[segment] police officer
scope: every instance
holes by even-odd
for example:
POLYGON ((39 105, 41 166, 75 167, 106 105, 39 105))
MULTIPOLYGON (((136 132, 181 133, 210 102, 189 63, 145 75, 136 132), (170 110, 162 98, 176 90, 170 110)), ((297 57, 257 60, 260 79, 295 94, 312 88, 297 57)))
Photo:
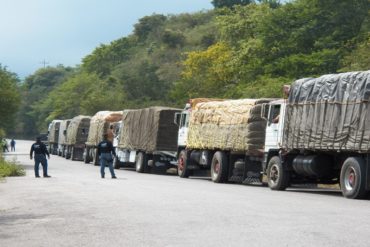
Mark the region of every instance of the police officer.
POLYGON ((47 177, 46 178, 51 177, 49 176, 47 171, 48 165, 46 157, 46 154, 50 160, 50 156, 45 144, 41 142, 41 138, 39 137, 36 138, 36 143, 32 144, 30 152, 30 158, 32 161, 33 155, 33 151, 34 153, 34 158, 35 164, 34 168, 35 172, 35 176, 36 178, 40 177, 39 174, 39 165, 41 162, 43 169, 43 177, 47 177))
POLYGON ((101 178, 105 178, 105 166, 108 164, 112 179, 116 179, 116 178, 113 167, 113 159, 112 155, 116 157, 115 149, 114 151, 113 144, 108 139, 108 134, 104 134, 103 139, 104 137, 103 141, 100 142, 97 147, 98 154, 100 161, 100 168, 101 178))

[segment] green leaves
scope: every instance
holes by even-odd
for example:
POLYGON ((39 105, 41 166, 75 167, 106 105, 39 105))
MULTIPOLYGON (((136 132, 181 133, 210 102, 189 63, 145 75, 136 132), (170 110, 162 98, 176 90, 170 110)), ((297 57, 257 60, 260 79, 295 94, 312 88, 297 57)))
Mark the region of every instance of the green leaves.
POLYGON ((19 90, 17 85, 18 79, 15 74, 10 72, 4 67, 0 63, 0 89, 1 87, 0 94, 0 130, 4 129, 5 131, 13 129, 14 119, 16 115, 18 108, 20 104, 20 95, 19 90))

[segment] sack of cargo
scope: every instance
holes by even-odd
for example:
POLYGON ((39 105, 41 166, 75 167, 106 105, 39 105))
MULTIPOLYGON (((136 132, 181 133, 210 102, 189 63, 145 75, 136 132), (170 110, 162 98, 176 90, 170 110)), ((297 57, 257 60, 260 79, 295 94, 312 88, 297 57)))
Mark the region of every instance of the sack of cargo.
POLYGON ((265 133, 266 121, 261 118, 262 103, 268 103, 272 99, 243 99, 239 100, 205 101, 199 103, 194 106, 191 112, 189 124, 189 130, 187 140, 187 147, 195 149, 218 149, 236 151, 248 151, 252 150, 263 149, 265 137, 265 133))
POLYGON ((120 133, 120 137, 118 147, 136 150, 143 150, 147 152, 160 151, 177 151, 177 143, 178 127, 174 122, 174 117, 175 113, 182 111, 179 109, 164 107, 152 107, 148 108, 135 110, 123 110, 122 125, 120 133))

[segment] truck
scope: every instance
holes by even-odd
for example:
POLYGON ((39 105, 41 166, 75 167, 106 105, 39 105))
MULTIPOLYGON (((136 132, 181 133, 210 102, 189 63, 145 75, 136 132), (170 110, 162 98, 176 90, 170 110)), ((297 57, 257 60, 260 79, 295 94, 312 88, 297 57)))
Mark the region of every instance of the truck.
POLYGON ((290 88, 288 98, 284 100, 273 101, 267 104, 262 115, 267 121, 266 134, 266 140, 263 163, 263 169, 266 173, 268 185, 272 190, 284 190, 292 184, 297 183, 330 184, 339 184, 344 197, 354 199, 366 197, 370 190, 370 76, 370 71, 360 71, 326 75, 316 78, 307 78, 296 80, 290 88))
POLYGON ((130 110, 124 110, 118 136, 118 142, 116 148, 116 157, 113 162, 115 168, 134 166, 137 172, 141 173, 148 172, 166 172, 171 168, 176 168, 177 164, 176 161, 177 135, 178 129, 173 120, 175 113, 180 112, 180 109, 156 106, 142 109, 130 110))
POLYGON ((108 138, 112 143, 114 138, 113 127, 113 123, 121 121, 122 117, 122 111, 99 111, 91 118, 89 131, 86 143, 85 144, 85 148, 83 157, 85 163, 91 162, 95 165, 99 165, 99 158, 97 154, 97 146, 103 139, 103 134, 108 134, 108 138))
POLYGON ((62 120, 54 120, 49 124, 48 131, 48 141, 49 153, 52 154, 56 155, 57 154, 58 144, 59 132, 60 128, 60 124, 62 120))
POLYGON ((228 100, 202 99, 192 99, 181 113, 176 114, 174 122, 179 126, 177 155, 178 161, 178 175, 183 178, 202 173, 210 174, 212 181, 216 183, 231 182, 254 184, 262 182, 262 162, 264 155, 265 132, 267 121, 261 117, 262 109, 263 104, 269 103, 272 99, 250 99, 228 100))
POLYGON ((62 120, 60 123, 59 136, 58 141, 58 145, 57 152, 58 156, 60 156, 65 157, 66 149, 66 145, 67 129, 71 120, 72 119, 68 119, 66 120, 62 120))
MULTIPOLYGON (((248 115, 240 109, 234 107, 227 112, 214 105, 225 103, 206 102, 200 101, 190 102, 182 113, 175 116, 175 122, 179 124, 178 171, 179 177, 188 177, 195 171, 201 169, 209 169, 212 181, 217 182, 236 181, 255 182, 259 179, 261 183, 266 181, 271 190, 284 190, 292 185, 299 184, 327 185, 338 184, 344 197, 352 199, 360 199, 366 197, 370 190, 370 124, 369 120, 370 112, 370 71, 362 71, 325 75, 318 78, 306 78, 295 81, 290 88, 286 87, 287 99, 278 99, 255 103, 257 109, 252 112, 260 112, 259 130, 264 132, 266 136, 248 134, 248 129, 240 125, 243 121, 237 121, 239 115, 248 115), (235 149, 231 145, 245 142, 250 137, 262 145, 249 150, 247 148, 235 149), (239 130, 243 130, 239 134, 231 133, 239 130), (228 126, 232 121, 236 122, 228 126)), ((253 122, 249 120, 244 122, 249 124, 253 122)))
POLYGON ((89 116, 80 115, 71 119, 71 121, 67 129, 66 146, 66 151, 65 158, 67 159, 78 160, 82 161, 83 159, 83 153, 85 148, 85 144, 88 135, 91 117, 89 116))

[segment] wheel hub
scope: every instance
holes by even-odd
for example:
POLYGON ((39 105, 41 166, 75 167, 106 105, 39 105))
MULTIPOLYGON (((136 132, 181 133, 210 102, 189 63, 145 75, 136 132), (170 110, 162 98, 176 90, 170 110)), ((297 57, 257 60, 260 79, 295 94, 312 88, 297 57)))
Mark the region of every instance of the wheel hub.
POLYGON ((353 190, 354 187, 356 183, 356 171, 351 167, 349 168, 348 168, 345 175, 345 179, 344 184, 345 182, 345 188, 349 191, 353 190))
POLYGON ((278 168, 276 165, 274 165, 271 167, 270 174, 270 179, 273 183, 277 183, 275 182, 277 181, 279 177, 279 173, 278 168))

